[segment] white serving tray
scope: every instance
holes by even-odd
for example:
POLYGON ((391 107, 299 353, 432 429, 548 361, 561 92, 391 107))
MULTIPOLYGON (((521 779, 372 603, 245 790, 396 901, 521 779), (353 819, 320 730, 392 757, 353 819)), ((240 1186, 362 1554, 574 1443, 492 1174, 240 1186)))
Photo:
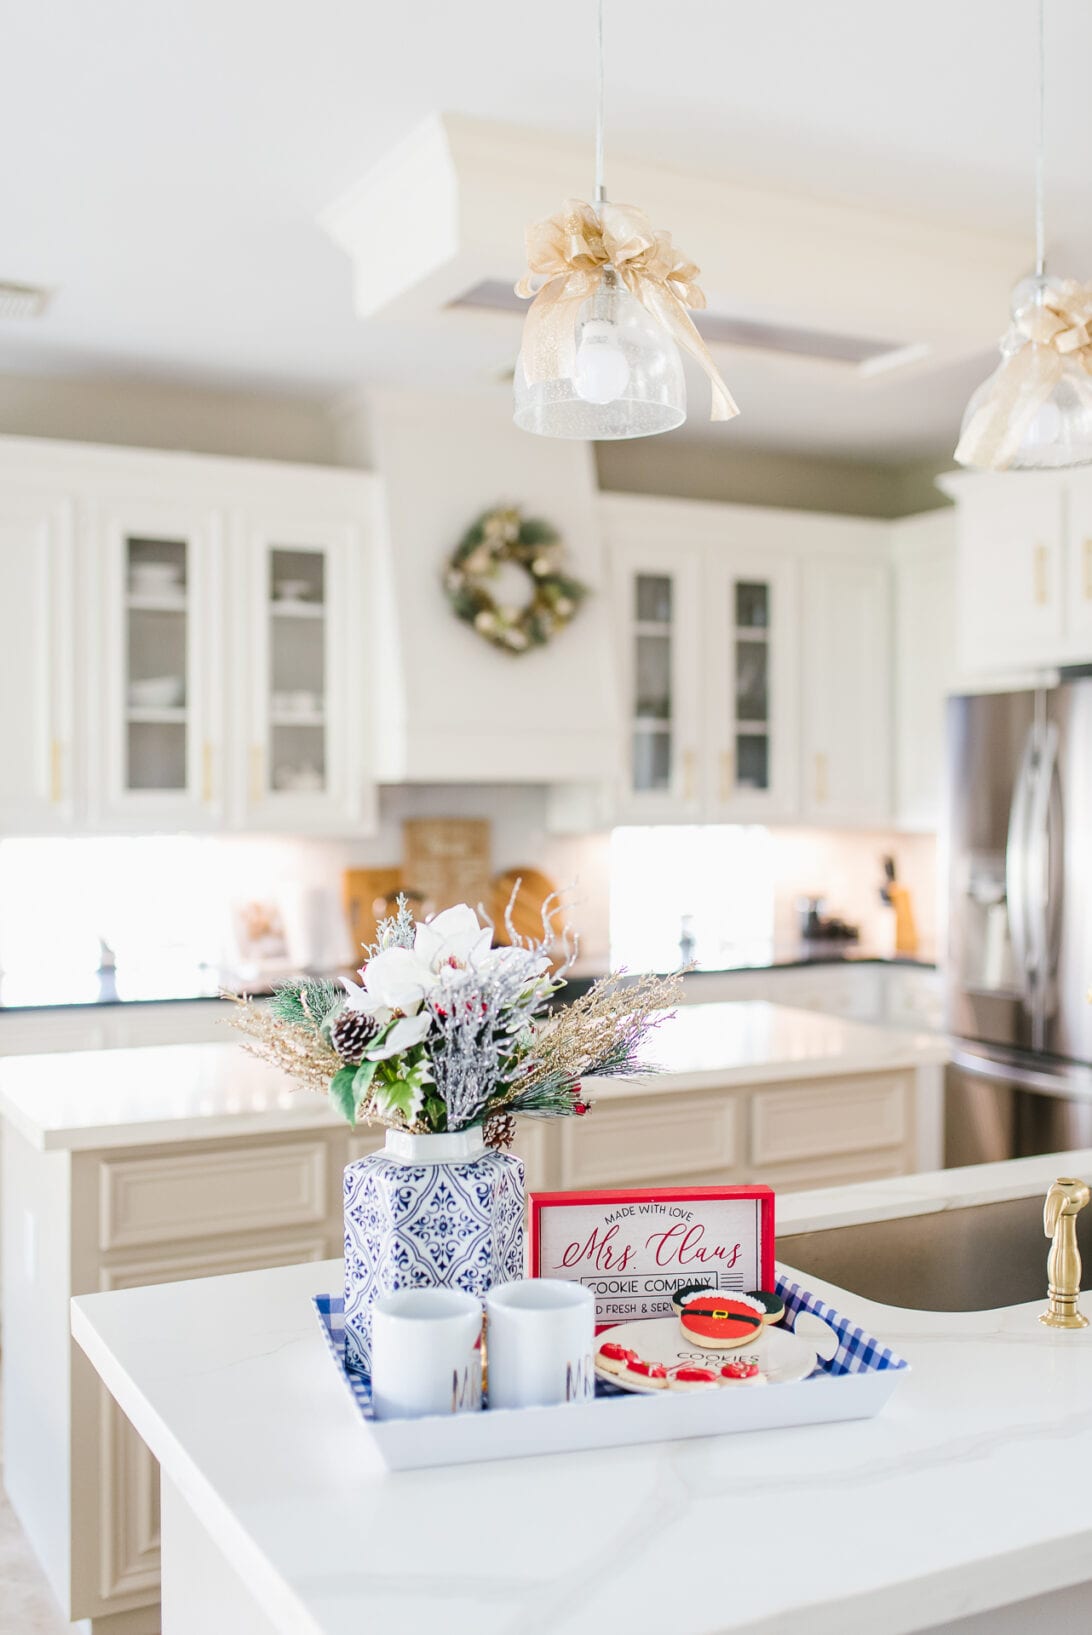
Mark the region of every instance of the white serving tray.
POLYGON ((356 1402, 379 1462, 391 1471, 409 1469, 864 1418, 878 1414, 910 1365, 800 1286, 779 1275, 776 1287, 786 1305, 785 1325, 792 1329, 805 1313, 809 1343, 819 1328, 816 1318, 830 1330, 827 1346, 817 1339, 817 1349, 825 1358, 807 1380, 752 1389, 726 1389, 707 1392, 631 1394, 599 1382, 595 1398, 589 1402, 537 1408, 494 1410, 416 1419, 377 1421, 372 1414, 368 1380, 345 1367, 343 1305, 341 1296, 315 1295, 314 1304, 332 1356, 356 1402))

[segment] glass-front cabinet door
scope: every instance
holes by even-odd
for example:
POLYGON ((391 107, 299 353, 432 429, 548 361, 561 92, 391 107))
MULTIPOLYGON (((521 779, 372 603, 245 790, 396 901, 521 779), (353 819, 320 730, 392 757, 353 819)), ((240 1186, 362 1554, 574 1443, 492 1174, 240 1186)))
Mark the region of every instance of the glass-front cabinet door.
POLYGON ((697 566, 691 554, 668 551, 623 551, 618 554, 616 594, 625 620, 622 635, 628 759, 628 776, 622 804, 629 819, 695 816, 704 800, 699 707, 699 630, 697 566))
POLYGON ((360 546, 353 529, 325 528, 308 523, 274 522, 251 527, 249 583, 246 592, 250 625, 249 708, 242 804, 247 824, 282 828, 303 825, 305 833, 327 826, 344 830, 346 821, 360 818, 364 751, 368 735, 369 700, 353 678, 361 675, 360 652, 371 638, 351 610, 364 605, 350 586, 358 583, 360 546))
POLYGON ((103 555, 103 617, 89 639, 102 639, 102 696, 84 699, 101 775, 92 778, 94 821, 157 828, 176 821, 188 829, 212 826, 221 820, 224 806, 220 532, 218 516, 147 504, 117 504, 102 519, 99 548, 103 555))
POLYGON ((709 559, 706 605, 710 737, 707 748, 711 815, 723 820, 791 816, 796 796, 796 655, 791 633, 795 627, 795 565, 765 554, 743 557, 728 553, 709 559))

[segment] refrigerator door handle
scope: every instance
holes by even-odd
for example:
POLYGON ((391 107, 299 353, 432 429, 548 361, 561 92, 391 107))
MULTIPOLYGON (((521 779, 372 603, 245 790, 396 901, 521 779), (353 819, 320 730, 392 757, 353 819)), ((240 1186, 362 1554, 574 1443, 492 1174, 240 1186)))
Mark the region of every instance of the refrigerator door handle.
POLYGON ((1005 866, 1005 887, 1010 939, 1017 982, 1021 999, 1028 1003, 1031 997, 1028 907, 1029 821, 1036 760, 1037 735, 1034 726, 1028 731, 1014 785, 1007 835, 1005 866))
POLYGON ((1037 1037, 1033 1048, 1043 1050, 1042 1021, 1051 1007, 1050 996, 1056 969, 1061 923, 1061 828, 1062 818, 1060 782, 1058 774, 1059 731, 1055 721, 1046 726, 1036 764, 1029 816, 1028 873, 1028 960, 1038 994, 1035 1015, 1037 1037))

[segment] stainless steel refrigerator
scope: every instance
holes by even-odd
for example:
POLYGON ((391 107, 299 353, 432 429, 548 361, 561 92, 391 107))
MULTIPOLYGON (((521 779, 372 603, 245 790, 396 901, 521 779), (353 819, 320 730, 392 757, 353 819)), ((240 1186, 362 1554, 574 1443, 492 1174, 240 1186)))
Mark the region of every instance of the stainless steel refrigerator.
POLYGON ((947 1097, 946 1161, 954 1165, 1092 1145, 1092 748, 1092 676, 1080 676, 1040 690, 959 697, 949 701, 946 823, 943 836, 948 878, 947 953, 947 1026, 956 1040, 947 1097))

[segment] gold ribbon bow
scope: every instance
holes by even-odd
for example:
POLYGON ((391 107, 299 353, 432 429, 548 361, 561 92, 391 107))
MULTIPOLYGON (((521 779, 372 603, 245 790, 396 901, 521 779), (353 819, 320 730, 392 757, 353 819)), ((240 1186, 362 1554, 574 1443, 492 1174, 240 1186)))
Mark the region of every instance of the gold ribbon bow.
POLYGON ((740 413, 686 308, 703 309, 707 300, 696 281, 700 270, 672 245, 670 233, 654 230, 645 212, 630 206, 604 203, 598 210, 581 201, 567 200, 561 212, 527 228, 526 243, 529 272, 514 286, 518 296, 533 298, 525 323, 521 354, 524 371, 529 383, 572 375, 575 359, 575 308, 600 286, 606 266, 613 266, 625 287, 703 369, 712 388, 711 420, 726 421, 740 413), (537 290, 531 280, 537 276, 546 280, 537 290))
MULTIPOLYGON (((1005 343, 1008 354, 982 389, 981 399, 964 430, 955 452, 955 459, 965 466, 1003 471, 1013 462, 1023 437, 1069 367, 1073 365, 1092 377, 1092 285, 1069 280, 1046 287, 1042 301, 1033 300, 1016 313, 1005 343)), ((1087 386, 1092 403, 1092 379, 1087 386)))

